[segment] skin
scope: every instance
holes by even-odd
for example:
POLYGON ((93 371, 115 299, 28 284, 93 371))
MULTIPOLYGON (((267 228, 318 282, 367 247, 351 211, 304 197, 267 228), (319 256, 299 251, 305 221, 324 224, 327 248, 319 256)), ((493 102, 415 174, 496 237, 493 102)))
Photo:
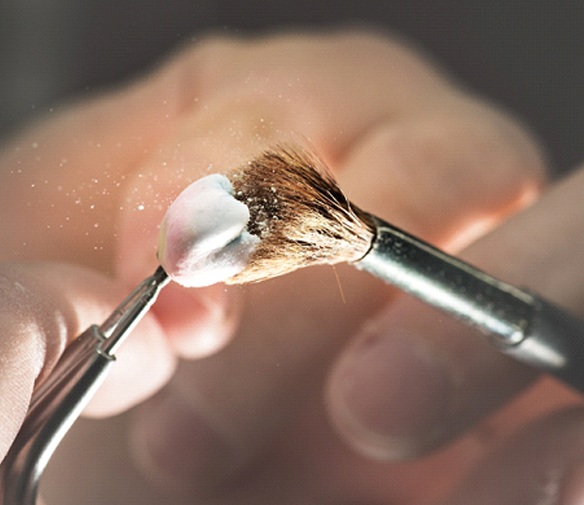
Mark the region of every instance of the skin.
MULTIPOLYGON (((483 103, 402 42, 378 34, 344 31, 318 34, 284 34, 258 39, 208 38, 184 50, 154 72, 124 88, 64 108, 7 142, 0 157, 0 229, 3 238, 1 282, 0 349, 0 407, 3 429, 0 435, 0 457, 6 452, 23 417, 34 381, 48 373, 66 342, 89 324, 100 320, 127 291, 154 269, 157 228, 167 205, 190 182, 207 173, 227 170, 267 145, 290 139, 308 141, 328 162, 353 202, 509 281, 528 286, 569 309, 584 313, 582 170, 565 182, 545 188, 545 162, 531 136, 505 114, 483 103)), ((297 504, 376 505, 395 503, 450 505, 467 503, 538 504, 553 495, 569 505, 584 496, 577 484, 584 452, 583 415, 576 395, 547 378, 531 388, 537 373, 497 353, 466 328, 448 320, 349 266, 311 269, 253 286, 189 290, 172 285, 165 289, 157 305, 119 353, 119 364, 86 413, 93 418, 78 422, 52 462, 42 484, 47 503, 297 504)))

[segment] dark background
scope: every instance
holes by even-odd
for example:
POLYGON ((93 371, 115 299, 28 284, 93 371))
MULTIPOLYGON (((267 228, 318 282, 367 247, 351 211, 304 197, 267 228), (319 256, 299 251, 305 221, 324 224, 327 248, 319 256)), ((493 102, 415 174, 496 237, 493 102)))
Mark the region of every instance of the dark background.
POLYGON ((281 26, 327 26, 352 23, 369 24, 396 32, 420 46, 469 87, 502 105, 531 126, 548 148, 554 168, 564 171, 584 159, 582 140, 584 128, 584 0, 547 0, 465 1, 413 0, 391 1, 357 0, 294 1, 180 0, 0 0, 0 136, 5 136, 35 114, 66 97, 75 96, 125 78, 150 66, 179 44, 211 30, 234 32, 259 32, 281 26))

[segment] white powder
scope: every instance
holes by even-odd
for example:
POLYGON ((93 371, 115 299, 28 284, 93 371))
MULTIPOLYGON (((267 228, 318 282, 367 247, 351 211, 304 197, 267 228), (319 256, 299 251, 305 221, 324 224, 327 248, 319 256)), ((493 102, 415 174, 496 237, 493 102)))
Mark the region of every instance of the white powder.
POLYGON ((260 239, 245 230, 249 219, 249 210, 247 206, 233 197, 233 188, 229 180, 223 175, 213 174, 196 181, 184 190, 170 206, 163 220, 160 233, 158 255, 160 263, 172 279, 186 287, 201 287, 224 281, 245 269, 250 254, 260 239))

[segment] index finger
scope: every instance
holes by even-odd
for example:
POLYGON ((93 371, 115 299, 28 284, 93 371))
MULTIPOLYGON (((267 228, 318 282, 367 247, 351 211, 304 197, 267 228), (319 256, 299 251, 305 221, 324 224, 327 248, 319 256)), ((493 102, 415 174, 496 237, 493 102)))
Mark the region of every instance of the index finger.
POLYGON ((432 239, 455 242, 462 228, 466 232, 479 221, 491 224, 532 199, 542 182, 544 161, 528 134, 502 114, 482 105, 451 83, 433 65, 403 43, 375 34, 360 32, 342 32, 319 35, 304 33, 257 39, 211 38, 182 53, 166 70, 183 79, 182 116, 173 133, 134 174, 125 192, 119 266, 125 277, 136 278, 138 269, 153 262, 151 249, 139 248, 136 236, 155 244, 156 228, 168 203, 188 184, 208 172, 223 172, 244 163, 263 149, 282 142, 307 141, 338 175, 343 188, 364 208, 390 219, 395 215, 405 227, 432 239), (425 215, 438 213, 443 218, 424 227, 425 215), (476 203, 462 210, 457 206, 460 200, 476 203), (405 209, 412 215, 404 219, 405 209))

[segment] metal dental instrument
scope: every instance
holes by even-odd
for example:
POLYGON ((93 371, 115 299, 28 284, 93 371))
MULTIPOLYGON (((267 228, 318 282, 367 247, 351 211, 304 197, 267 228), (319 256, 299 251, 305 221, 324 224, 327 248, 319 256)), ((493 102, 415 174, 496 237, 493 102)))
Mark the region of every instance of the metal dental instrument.
POLYGON ((3 505, 35 505, 41 476, 53 452, 103 381, 115 360, 115 352, 152 305, 161 289, 169 282, 169 277, 160 266, 152 276, 145 279, 112 313, 101 325, 92 325, 68 346, 54 369, 45 381, 34 392, 29 410, 22 427, 2 466, 4 497, 3 505))
POLYGON ((502 282, 462 261, 447 254, 378 218, 372 217, 376 231, 376 237, 369 252, 353 265, 399 288, 426 303, 435 307, 484 332, 494 345, 503 352, 521 361, 551 374, 584 393, 584 321, 555 306, 534 294, 502 282))

